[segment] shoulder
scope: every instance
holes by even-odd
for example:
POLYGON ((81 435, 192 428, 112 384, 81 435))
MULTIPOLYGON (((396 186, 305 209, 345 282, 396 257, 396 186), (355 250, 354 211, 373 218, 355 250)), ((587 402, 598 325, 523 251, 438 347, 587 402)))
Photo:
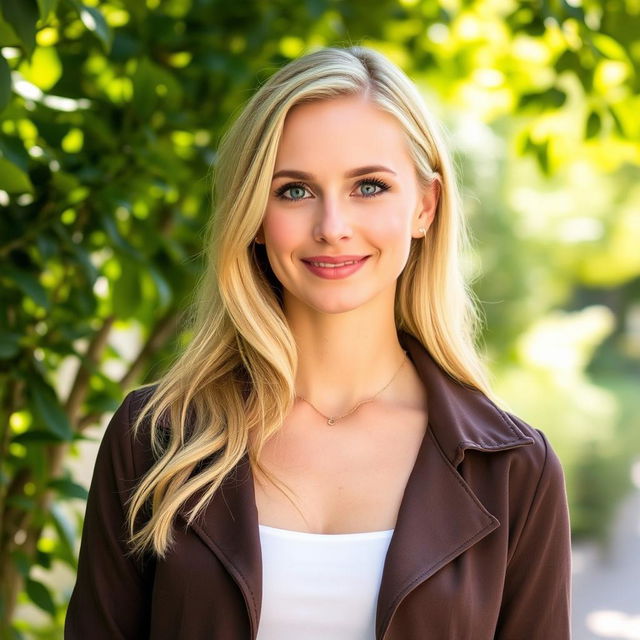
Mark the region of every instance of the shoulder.
POLYGON ((530 425, 521 418, 511 413, 503 411, 505 418, 513 422, 522 433, 531 439, 531 443, 503 452, 504 456, 499 456, 506 467, 502 476, 505 486, 503 490, 506 501, 503 505, 506 510, 512 544, 512 551, 526 530, 542 531, 545 526, 549 532, 553 530, 558 534, 567 537, 569 529, 569 519, 564 472, 559 458, 543 431, 530 425))
POLYGON ((562 466, 559 458, 543 431, 532 426, 521 418, 509 412, 502 410, 504 417, 517 426, 520 431, 532 440, 531 444, 514 450, 518 454, 511 457, 511 464, 514 472, 527 476, 530 483, 534 481, 539 485, 543 480, 547 482, 564 483, 564 476, 562 466))
POLYGON ((508 557, 510 565, 515 557, 522 557, 525 563, 530 561, 532 555, 545 553, 555 557, 557 575, 569 573, 570 541, 570 520, 564 473, 560 460, 543 431, 533 427, 520 418, 512 414, 507 414, 522 430, 527 432, 534 440, 532 445, 523 447, 511 456, 509 475, 508 508, 508 515, 510 546, 508 557))
POLYGON ((474 488, 493 504, 502 504, 506 500, 511 518, 519 514, 523 517, 537 504, 542 503, 552 509, 563 506, 566 501, 565 478, 560 460, 544 432, 518 416, 485 399, 484 403, 476 405, 484 409, 484 413, 474 413, 473 425, 467 427, 465 435, 474 437, 465 440, 460 469, 462 474, 474 488))
POLYGON ((130 419, 135 420, 156 391, 158 385, 155 383, 137 388, 129 392, 125 397, 122 404, 128 406, 128 408, 130 419))
POLYGON ((148 421, 144 421, 138 430, 134 429, 135 423, 140 413, 150 398, 156 385, 143 387, 130 391, 125 397, 112 416, 103 435, 100 446, 99 457, 103 459, 109 459, 112 464, 128 476, 136 477, 143 474, 153 462, 148 421))

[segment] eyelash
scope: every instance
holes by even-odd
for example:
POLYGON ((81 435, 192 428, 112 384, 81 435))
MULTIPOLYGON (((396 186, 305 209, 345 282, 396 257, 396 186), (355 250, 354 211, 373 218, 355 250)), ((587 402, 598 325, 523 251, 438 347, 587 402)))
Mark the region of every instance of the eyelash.
MULTIPOLYGON (((371 184, 380 188, 382 190, 369 195, 360 195, 364 198, 374 198, 390 188, 390 185, 378 178, 367 178, 357 181, 356 188, 360 187, 365 184, 371 184)), ((308 190, 307 186, 303 183, 299 182, 288 183, 278 188, 274 193, 277 198, 288 201, 299 201, 307 198, 291 198, 284 196, 284 193, 293 188, 301 188, 308 190)))

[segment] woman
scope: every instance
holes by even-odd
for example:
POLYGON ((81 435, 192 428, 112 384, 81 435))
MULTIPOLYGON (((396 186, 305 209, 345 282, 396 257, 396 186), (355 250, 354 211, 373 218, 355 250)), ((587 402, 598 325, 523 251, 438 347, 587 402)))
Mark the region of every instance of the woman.
POLYGON ((109 424, 99 451, 87 506, 76 584, 66 620, 66 638, 309 639, 565 639, 569 637, 569 528, 562 469, 543 435, 493 402, 474 343, 474 310, 459 264, 463 230, 451 163, 434 124, 412 82, 383 56, 365 48, 323 49, 289 63, 260 88, 220 145, 215 182, 215 210, 208 241, 208 269, 201 285, 191 343, 158 384, 131 392, 109 424))

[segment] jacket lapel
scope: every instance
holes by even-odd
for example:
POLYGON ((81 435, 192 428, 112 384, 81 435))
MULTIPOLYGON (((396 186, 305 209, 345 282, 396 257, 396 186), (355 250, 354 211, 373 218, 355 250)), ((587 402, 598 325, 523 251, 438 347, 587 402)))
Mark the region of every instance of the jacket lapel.
POLYGON ((376 638, 383 638, 395 611, 402 600, 410 591, 498 527, 501 523, 482 505, 455 467, 463 460, 466 448, 489 452, 504 450, 532 443, 506 415, 481 393, 458 383, 439 367, 417 339, 409 334, 400 331, 399 339, 412 361, 427 390, 429 418, 427 429, 405 489, 395 528, 385 561, 377 605, 376 638))
POLYGON ((408 353, 427 391, 427 401, 429 416, 429 425, 446 459, 456 468, 462 461, 466 450, 472 449, 489 453, 534 443, 533 439, 525 435, 510 417, 481 392, 460 383, 445 372, 416 338, 401 330, 398 334, 400 343, 408 353))
MULTIPOLYGON (((475 449, 487 452, 504 450, 532 443, 506 415, 481 393, 458 383, 439 367, 419 341, 408 333, 400 331, 398 336, 427 389, 429 413, 429 423, 406 487, 384 566, 377 606, 376 636, 382 638, 398 605, 410 591, 499 526, 499 522, 481 503, 456 469, 464 457, 465 449, 475 449)), ((192 525, 193 530, 216 555, 237 584, 243 594, 250 619, 252 638, 256 638, 262 598, 262 570, 258 518, 252 474, 247 453, 236 468, 224 481, 202 514, 192 525)), ((194 500, 189 500, 180 510, 182 518, 194 500)))
POLYGON ((444 457, 429 427, 422 444, 413 470, 408 481, 400 508, 396 525, 386 557, 378 599, 376 621, 376 637, 382 638, 398 605, 409 592, 475 543, 499 526, 498 520, 487 511, 465 484, 457 472, 444 457))
MULTIPOLYGON (((245 454, 232 473, 228 475, 203 512, 191 525, 193 530, 215 554, 239 587, 243 595, 250 621, 251 637, 256 638, 262 598, 262 576, 261 553, 258 524, 258 516, 252 474, 247 454, 245 454)), ((180 508, 179 513, 184 520, 188 508, 194 504, 197 493, 180 508)))

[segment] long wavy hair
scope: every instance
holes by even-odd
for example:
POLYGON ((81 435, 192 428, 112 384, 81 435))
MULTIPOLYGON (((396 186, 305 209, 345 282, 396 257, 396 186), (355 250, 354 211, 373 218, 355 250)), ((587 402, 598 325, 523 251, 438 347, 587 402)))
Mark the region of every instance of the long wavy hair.
POLYGON ((469 243, 452 164, 440 131, 413 82, 384 56, 368 48, 355 46, 347 48, 325 48, 296 59, 272 75, 256 92, 220 141, 214 173, 214 211, 207 229, 205 249, 207 261, 189 318, 190 341, 155 386, 133 425, 135 436, 146 420, 155 462, 137 486, 128 503, 128 533, 132 554, 150 551, 163 558, 173 543, 173 522, 178 510, 196 491, 202 494, 188 513, 189 525, 206 506, 222 482, 247 452, 252 469, 264 476, 288 496, 281 483, 259 464, 263 444, 279 430, 295 399, 294 383, 297 364, 296 344, 282 309, 282 288, 272 272, 263 246, 254 244, 267 203, 278 146, 287 112, 297 104, 349 95, 364 95, 380 109, 394 116, 405 133, 420 181, 426 186, 438 179, 442 188, 435 217, 426 237, 413 239, 407 264, 399 277, 395 300, 396 327, 415 336, 444 370, 460 382, 492 396, 483 362, 477 350, 476 337, 481 317, 460 261, 469 243), (135 526, 144 513, 144 526, 135 526))

